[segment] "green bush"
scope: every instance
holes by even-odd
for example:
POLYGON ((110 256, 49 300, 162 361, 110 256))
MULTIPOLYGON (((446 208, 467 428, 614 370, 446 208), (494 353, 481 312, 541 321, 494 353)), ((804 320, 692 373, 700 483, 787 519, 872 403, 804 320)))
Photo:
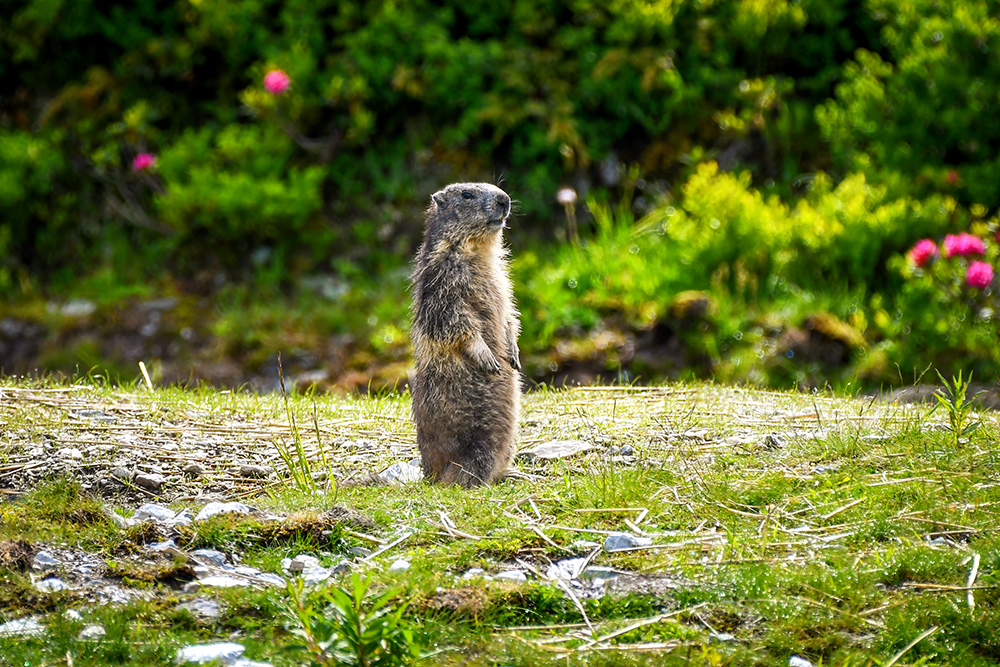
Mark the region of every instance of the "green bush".
POLYGON ((992 209, 1000 204, 1000 126, 996 122, 1000 92, 1000 61, 994 56, 1000 49, 1000 16, 995 3, 979 0, 945 4, 930 0, 901 3, 890 0, 869 0, 870 11, 882 21, 882 50, 860 49, 853 62, 847 63, 834 97, 817 109, 817 116, 838 165, 847 170, 865 170, 873 181, 890 184, 895 195, 923 197, 934 192, 951 193, 966 206, 978 202, 992 209))

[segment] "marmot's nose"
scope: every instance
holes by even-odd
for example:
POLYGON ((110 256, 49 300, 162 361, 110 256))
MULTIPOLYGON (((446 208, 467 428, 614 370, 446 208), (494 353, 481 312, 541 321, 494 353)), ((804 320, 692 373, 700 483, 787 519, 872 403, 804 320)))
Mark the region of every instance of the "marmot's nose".
POLYGON ((509 214, 511 202, 509 196, 504 193, 496 195, 496 200, 502 211, 505 216, 509 214))

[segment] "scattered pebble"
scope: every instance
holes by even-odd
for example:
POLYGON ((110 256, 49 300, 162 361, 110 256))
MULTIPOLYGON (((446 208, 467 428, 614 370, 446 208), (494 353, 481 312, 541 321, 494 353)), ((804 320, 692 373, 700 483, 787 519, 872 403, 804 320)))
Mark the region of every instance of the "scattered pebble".
POLYGON ((53 568, 59 565, 59 561, 50 552, 42 550, 35 554, 32 564, 32 568, 36 570, 43 570, 53 568))
POLYGON ((238 469, 238 475, 245 478, 266 478, 273 474, 274 470, 269 466, 244 464, 238 469))
POLYGON ((58 450, 56 453, 60 458, 70 460, 81 460, 85 457, 80 449, 73 447, 66 447, 58 450))
POLYGON ((632 548, 648 546, 652 544, 652 538, 635 536, 629 533, 622 533, 621 532, 611 534, 605 539, 603 547, 608 552, 632 548))
POLYGON ((769 434, 765 436, 762 446, 766 449, 773 450, 781 448, 785 445, 785 439, 775 434, 769 434))
POLYGON ((792 655, 789 660, 789 667, 813 667, 813 664, 808 660, 796 655, 792 655))
POLYGON ((389 567, 389 571, 402 572, 408 570, 411 566, 411 562, 405 559, 401 558, 394 561, 389 567))
POLYGON ((146 489, 154 493, 159 493, 161 490, 163 485, 166 481, 166 479, 163 475, 154 473, 142 473, 136 475, 133 481, 135 485, 146 489))
POLYGON ((230 642, 208 644, 190 645, 179 649, 175 659, 178 664, 189 663, 205 663, 217 661, 225 665, 232 665, 241 657, 245 650, 243 645, 230 642))
POLYGON ((313 556, 306 554, 300 554, 293 558, 286 558, 281 561, 281 567, 284 572, 292 574, 297 574, 301 573, 307 569, 313 567, 318 567, 320 563, 319 559, 313 556))
POLYGON ((393 464, 378 474, 382 479, 391 484, 397 485, 421 481, 424 476, 421 468, 408 462, 398 462, 393 464))
POLYGON ((186 477, 191 478, 195 478, 199 477, 203 474, 204 470, 202 466, 196 463, 189 463, 182 468, 181 471, 186 477))
POLYGON ((152 503, 148 503, 139 507, 133 515, 132 519, 137 522, 148 520, 160 523, 165 523, 173 519, 176 514, 174 510, 159 504, 152 503))
POLYGON ((44 592, 53 592, 65 590, 70 590, 72 587, 57 577, 51 577, 34 583, 34 589, 44 592))
POLYGON ((78 636, 78 640, 87 640, 98 639, 107 635, 107 633, 103 625, 97 624, 89 625, 82 629, 78 636))
POLYGON ((592 445, 582 440, 553 440, 519 452, 517 456, 529 459, 541 459, 548 460, 565 458, 573 456, 594 448, 592 445))
POLYGON ((191 555, 200 561, 206 564, 214 565, 221 568, 225 563, 227 559, 226 554, 220 551, 211 549, 198 549, 191 552, 191 555))
POLYGON ((26 618, 16 619, 0 625, 0 637, 30 637, 40 635, 44 633, 44 628, 36 617, 27 617, 26 618))
POLYGON ((373 553, 370 549, 361 546, 357 546, 350 549, 350 555, 356 558, 366 558, 373 553))
POLYGON ((488 578, 484 569, 476 567, 471 568, 463 574, 461 578, 464 580, 475 578, 488 578))
POLYGON ((503 579, 518 582, 526 582, 527 578, 526 573, 522 570, 507 570, 493 575, 493 578, 498 579, 503 579))
POLYGON ((263 514, 259 510, 243 503, 235 502, 210 502, 203 507, 195 517, 194 521, 202 521, 216 515, 232 513, 239 513, 257 516, 263 514))
POLYGON ((196 598, 194 599, 177 605, 177 609, 184 609, 189 611, 197 617, 206 620, 212 620, 220 618, 222 614, 221 605, 216 601, 209 598, 196 598))

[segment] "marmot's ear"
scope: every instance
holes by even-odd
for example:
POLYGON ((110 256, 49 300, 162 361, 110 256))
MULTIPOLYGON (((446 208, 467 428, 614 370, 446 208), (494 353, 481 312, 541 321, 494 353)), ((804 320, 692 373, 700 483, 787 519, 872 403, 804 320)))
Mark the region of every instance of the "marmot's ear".
POLYGON ((440 191, 432 194, 432 200, 438 208, 444 209, 447 205, 447 201, 444 195, 444 191, 440 191))

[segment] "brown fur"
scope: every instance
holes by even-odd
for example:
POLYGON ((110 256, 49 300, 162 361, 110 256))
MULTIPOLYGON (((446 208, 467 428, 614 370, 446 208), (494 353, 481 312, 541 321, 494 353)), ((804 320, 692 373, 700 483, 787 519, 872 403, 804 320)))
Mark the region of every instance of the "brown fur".
POLYGON ((510 209, 510 197, 496 186, 484 183, 456 183, 434 194, 427 213, 424 241, 417 254, 412 275, 412 330, 416 367, 411 383, 414 419, 425 477, 441 483, 471 486, 493 482, 505 471, 513 455, 519 414, 520 386, 518 340, 520 325, 511 289, 502 232, 510 209))

